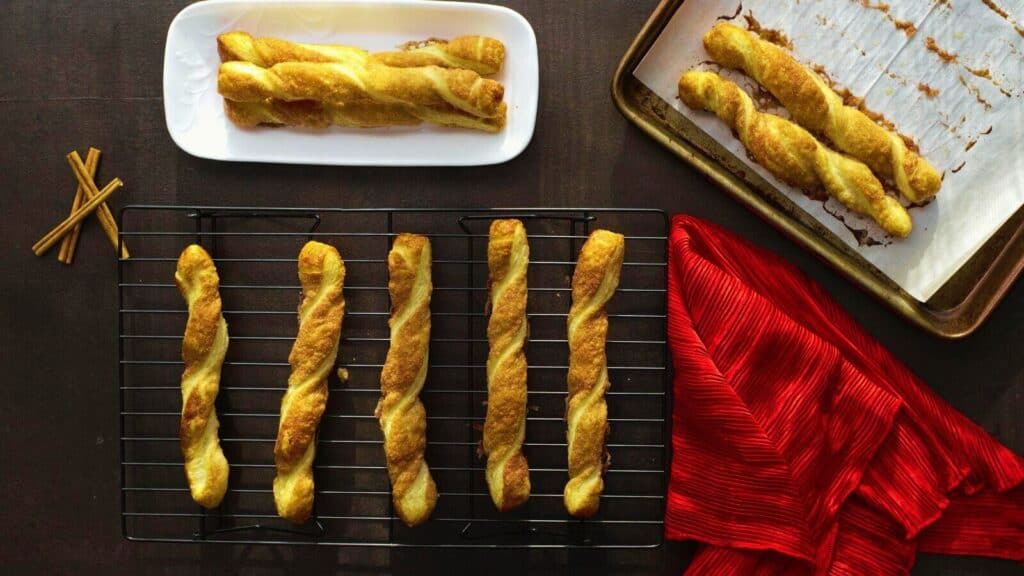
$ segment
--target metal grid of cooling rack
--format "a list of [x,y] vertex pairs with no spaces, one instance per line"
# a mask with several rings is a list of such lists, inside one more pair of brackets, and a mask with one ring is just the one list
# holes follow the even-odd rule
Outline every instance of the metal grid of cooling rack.
[[[132,258],[118,261],[122,532],[127,539],[144,541],[388,546],[645,548],[660,546],[669,453],[670,374],[665,332],[666,214],[644,209],[285,209],[178,206],[127,206],[121,211],[121,239],[132,246]],[[418,232],[431,237],[434,255],[430,370],[422,396],[428,412],[427,457],[441,496],[428,524],[409,530],[393,514],[379,430],[374,414],[379,374],[388,346],[387,250],[398,232]],[[287,356],[296,331],[296,310],[300,294],[295,266],[301,244],[314,238],[338,247],[346,263],[346,314],[337,364],[348,371],[347,382],[332,373],[328,406],[321,423],[314,472],[316,492],[313,518],[303,526],[292,526],[275,515],[271,489],[278,409],[288,376]],[[529,406],[525,451],[530,465],[533,494],[519,510],[498,514],[490,501],[478,452],[486,398],[486,246],[489,221],[503,216],[523,219],[530,237],[528,374]],[[608,394],[611,460],[599,514],[587,521],[570,519],[561,503],[566,471],[564,408],[568,354],[564,323],[570,303],[570,280],[578,251],[590,230],[600,227],[619,231],[628,237],[620,287],[609,308],[610,328],[607,346],[612,387]],[[172,283],[177,254],[192,241],[203,245],[215,260],[221,279],[221,294],[231,340],[217,402],[222,446],[231,465],[229,491],[219,509],[205,510],[192,502],[185,482],[177,436],[180,407],[180,346],[188,311]]]

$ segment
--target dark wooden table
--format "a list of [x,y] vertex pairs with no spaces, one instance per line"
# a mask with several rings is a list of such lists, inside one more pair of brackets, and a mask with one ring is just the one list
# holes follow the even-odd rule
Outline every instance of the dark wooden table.
[[[3,295],[1,343],[8,395],[0,405],[0,556],[10,574],[103,573],[194,574],[261,573],[423,573],[462,568],[491,572],[681,573],[693,548],[671,543],[657,551],[601,553],[535,551],[443,553],[400,550],[138,544],[122,540],[119,521],[115,262],[96,221],[88,221],[72,268],[30,254],[33,242],[66,215],[73,184],[63,155],[93,145],[103,149],[102,179],[118,175],[127,183],[116,202],[290,206],[638,206],[700,215],[786,257],[819,281],[897,356],[954,405],[1019,454],[1024,450],[1024,356],[1019,350],[1024,323],[1024,285],[1018,285],[975,336],[961,342],[941,342],[908,325],[728,198],[618,115],[609,97],[609,83],[617,62],[655,5],[655,0],[608,1],[506,2],[533,23],[541,55],[540,109],[535,137],[524,154],[505,165],[475,168],[378,169],[236,164],[194,159],[176,148],[165,129],[161,85],[164,38],[171,19],[187,2],[170,0],[94,1],[62,0],[7,0],[0,21],[4,73],[0,78],[0,114],[5,122],[0,147],[4,250],[0,262],[0,291]],[[1021,566],[1001,561],[921,555],[914,574],[1021,574]]]

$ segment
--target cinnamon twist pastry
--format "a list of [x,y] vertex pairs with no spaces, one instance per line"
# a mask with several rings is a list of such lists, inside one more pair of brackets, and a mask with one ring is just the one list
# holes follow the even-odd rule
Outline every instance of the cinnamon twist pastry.
[[317,63],[303,62],[283,62],[266,69],[247,62],[230,61],[221,64],[218,77],[218,92],[227,99],[243,102],[261,102],[269,98],[289,101],[300,100],[314,100],[330,105],[342,106],[357,103],[398,104],[416,108],[448,105],[474,116],[492,118],[502,112],[503,86],[494,80],[485,79],[470,70],[452,70],[431,66],[415,68],[396,68],[375,63],[358,64],[350,62]]
[[183,403],[180,426],[180,441],[188,483],[193,500],[205,508],[213,508],[219,505],[227,489],[229,466],[221,448],[218,437],[219,424],[214,405],[219,390],[220,374],[229,341],[227,325],[222,315],[219,291],[219,278],[213,262],[204,249],[197,245],[190,245],[179,256],[174,280],[190,308],[182,346],[182,356],[185,368],[181,381]]
[[425,236],[401,233],[396,239],[388,256],[389,284],[392,312],[389,322],[391,343],[381,375],[381,397],[375,411],[382,430],[387,467],[392,488],[393,504],[400,518],[410,527],[418,525],[429,518],[437,499],[437,489],[424,458],[426,443],[426,410],[419,397],[427,376],[431,320],[429,308],[432,290],[431,269],[432,259],[430,242]]
[[291,61],[310,62],[355,62],[364,63],[371,58],[383,64],[396,67],[415,67],[435,65],[447,68],[463,68],[485,75],[497,73],[502,67],[505,54],[505,46],[496,39],[480,36],[459,36],[450,41],[435,39],[407,43],[398,51],[373,54],[352,46],[298,43],[272,38],[256,38],[243,31],[233,31],[218,36],[218,50],[222,61],[246,61],[266,68],[279,63]]
[[605,230],[597,230],[591,234],[581,249],[572,280],[572,304],[567,321],[569,357],[567,411],[568,468],[569,480],[564,489],[564,505],[573,517],[588,518],[597,512],[603,487],[603,474],[609,460],[605,445],[608,432],[606,392],[609,386],[605,345],[608,328],[606,305],[618,286],[624,255],[624,236]]
[[460,36],[449,41],[441,39],[431,39],[423,41],[406,43],[400,51],[376,53],[373,57],[385,64],[398,67],[408,67],[434,65],[450,68],[460,68],[472,70],[482,75],[489,75],[497,73],[501,70],[505,55],[505,46],[497,39],[481,36]]
[[715,25],[703,38],[704,46],[713,59],[723,66],[742,70],[771,92],[790,113],[796,123],[830,140],[837,149],[868,165],[874,172],[892,180],[903,195],[912,202],[922,202],[934,196],[941,186],[941,176],[927,161],[909,149],[901,137],[883,128],[858,109],[845,105],[842,99],[816,74],[799,63],[782,48],[759,38],[732,24],[723,22]]
[[912,224],[909,214],[897,200],[887,195],[881,184],[868,167],[860,162],[833,151],[820,143],[815,137],[795,124],[780,117],[757,111],[750,97],[735,84],[711,72],[690,71],[683,74],[679,81],[679,96],[688,107],[711,111],[732,127],[753,158],[781,180],[798,187],[809,189],[822,187],[840,202],[853,211],[869,216],[887,232],[897,237],[906,237],[911,232]]
[[279,429],[274,451],[277,474],[273,483],[274,498],[278,514],[294,523],[302,523],[310,516],[314,499],[312,466],[315,455],[317,429],[326,405],[328,393],[327,380],[336,360],[345,306],[343,288],[346,269],[340,254],[334,247],[310,240],[302,249],[298,258],[298,273],[303,292],[299,310],[299,330],[289,356],[291,372],[281,406]]
[[500,106],[499,114],[493,118],[481,118],[464,113],[449,106],[427,107],[409,107],[401,105],[360,103],[341,106],[329,105],[309,100],[289,102],[281,100],[270,99],[262,102],[237,102],[225,99],[225,111],[229,120],[242,127],[251,127],[259,125],[286,125],[313,128],[324,128],[332,125],[357,128],[368,128],[388,126],[416,125],[423,121],[443,126],[474,129],[492,133],[500,131],[504,127],[506,117],[504,101]]
[[493,503],[501,512],[515,508],[528,501],[531,488],[527,461],[522,452],[526,426],[527,390],[527,362],[523,349],[528,333],[526,312],[527,302],[527,270],[529,262],[529,248],[526,232],[521,220],[495,220],[490,227],[488,250],[490,301],[490,316],[487,329],[489,348],[487,364],[487,410],[483,433],[483,450],[487,457],[486,477]]

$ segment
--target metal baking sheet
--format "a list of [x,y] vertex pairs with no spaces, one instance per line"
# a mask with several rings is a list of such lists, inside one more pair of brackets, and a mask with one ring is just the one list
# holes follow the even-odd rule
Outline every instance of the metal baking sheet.
[[944,338],[962,338],[976,330],[992,311],[1024,268],[1024,210],[1018,210],[980,250],[936,293],[926,301],[919,301],[900,288],[823,226],[809,216],[769,183],[745,167],[741,162],[651,91],[633,76],[633,71],[675,13],[685,0],[664,0],[654,12],[624,56],[613,79],[612,90],[615,103],[627,118],[708,177],[729,194],[798,243],[815,254],[905,318],[929,332]]

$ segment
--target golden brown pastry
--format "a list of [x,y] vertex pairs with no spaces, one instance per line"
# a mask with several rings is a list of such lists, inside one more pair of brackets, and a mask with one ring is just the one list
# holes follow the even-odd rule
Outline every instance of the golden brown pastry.
[[371,63],[333,62],[329,63],[283,62],[266,69],[248,62],[230,61],[221,64],[218,77],[218,92],[227,99],[242,102],[262,102],[269,98],[289,101],[312,100],[339,107],[358,103],[401,104],[412,108],[450,106],[477,117],[492,118],[502,113],[503,85],[493,80],[485,79],[470,70],[453,70],[432,66],[413,68],[399,68]]
[[520,220],[495,220],[491,225],[487,252],[489,269],[490,313],[487,330],[489,349],[487,364],[487,410],[483,433],[483,450],[487,458],[486,477],[493,503],[501,512],[515,508],[528,501],[531,488],[527,461],[522,452],[526,426],[527,392],[527,361],[523,350],[528,332],[526,312],[527,302],[527,272],[529,261],[529,247],[525,228]]
[[771,92],[790,113],[795,122],[828,139],[835,147],[866,164],[877,174],[892,179],[901,193],[912,202],[922,202],[934,196],[941,186],[941,176],[927,161],[909,149],[901,137],[883,128],[858,109],[844,105],[843,100],[816,74],[799,63],[781,47],[761,39],[741,28],[729,23],[722,22],[715,25],[704,37],[704,46],[713,59],[723,66],[742,70]]
[[437,501],[437,489],[424,457],[426,445],[426,410],[419,397],[427,376],[431,321],[430,304],[432,290],[431,269],[432,259],[430,242],[425,236],[401,233],[396,239],[388,256],[389,284],[392,311],[390,321],[390,346],[381,375],[381,397],[375,412],[383,432],[385,453],[394,506],[400,518],[409,526],[417,526],[428,519]]
[[227,326],[221,312],[221,299],[219,293],[219,278],[213,262],[204,249],[197,245],[190,245],[179,256],[174,280],[190,308],[182,346],[182,356],[185,368],[181,381],[183,403],[180,426],[180,441],[188,483],[193,500],[206,508],[213,508],[219,505],[227,489],[229,466],[221,448],[218,437],[219,424],[214,405],[219,389],[220,375],[229,340]]
[[608,458],[605,445],[608,432],[606,393],[609,384],[605,346],[608,328],[606,305],[617,288],[624,256],[624,236],[603,229],[592,232],[581,249],[572,280],[572,304],[567,321],[569,357],[567,411],[568,468],[569,480],[564,489],[564,505],[573,517],[588,518],[597,512],[603,487],[603,476]]
[[505,55],[505,46],[497,39],[481,36],[459,36],[449,41],[441,39],[431,39],[423,41],[407,43],[400,51],[375,53],[374,58],[390,66],[407,67],[433,65],[450,68],[460,68],[472,70],[482,75],[489,75],[497,73],[501,70]]
[[881,184],[868,167],[860,162],[833,151],[820,143],[814,136],[792,122],[770,114],[758,112],[749,96],[735,84],[711,72],[689,71],[681,76],[678,87],[680,98],[689,107],[711,111],[732,127],[753,158],[777,177],[792,185],[806,189],[823,188],[845,206],[854,211],[872,217],[886,232],[899,237],[906,237],[911,232],[912,223],[908,213],[897,200],[887,195]]
[[370,128],[388,126],[418,125],[423,121],[443,126],[474,129],[492,133],[500,131],[504,127],[506,118],[505,103],[501,104],[499,115],[492,118],[480,118],[457,110],[450,106],[426,107],[412,107],[390,104],[353,104],[342,106],[325,105],[319,102],[306,100],[290,102],[270,99],[262,102],[237,102],[225,99],[225,111],[229,120],[242,127],[253,127],[259,125],[286,125],[313,128],[324,128],[332,125],[357,128]]
[[274,38],[256,38],[245,32],[233,31],[218,36],[218,50],[222,61],[247,61],[265,68],[287,61],[322,62],[365,61],[372,58],[386,65],[397,67],[415,67],[433,65],[449,68],[463,68],[485,75],[497,73],[502,67],[505,54],[505,46],[496,39],[480,36],[460,36],[449,41],[438,39],[407,43],[398,51],[372,54],[360,48],[338,45],[296,43]]
[[291,370],[287,390],[282,400],[278,435],[274,450],[277,473],[273,483],[274,498],[278,514],[294,523],[302,523],[311,515],[314,497],[314,486],[312,470],[318,426],[326,405],[328,393],[327,380],[336,360],[345,306],[343,288],[346,270],[341,256],[334,247],[311,240],[301,249],[298,260],[298,274],[303,293],[299,309],[299,330],[289,356]]

